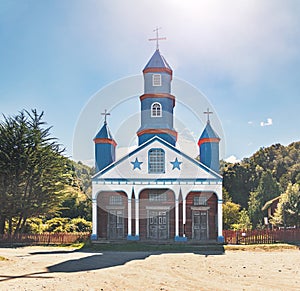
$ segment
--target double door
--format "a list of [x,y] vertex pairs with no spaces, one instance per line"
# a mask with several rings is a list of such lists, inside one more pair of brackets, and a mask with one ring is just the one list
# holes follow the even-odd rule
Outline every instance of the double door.
[[169,213],[168,211],[154,210],[149,210],[148,213],[147,223],[148,227],[147,235],[148,239],[159,240],[164,240],[168,239],[169,235]]
[[208,215],[207,211],[195,210],[193,210],[192,213],[192,230],[193,230],[192,234],[192,238],[196,240],[207,240],[208,238]]

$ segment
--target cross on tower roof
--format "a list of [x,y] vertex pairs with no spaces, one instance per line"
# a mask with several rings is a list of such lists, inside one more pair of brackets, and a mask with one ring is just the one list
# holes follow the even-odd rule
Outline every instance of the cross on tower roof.
[[166,40],[166,37],[159,37],[158,32],[161,28],[162,27],[158,27],[152,31],[156,32],[156,38],[151,38],[147,40],[152,41],[156,41],[156,50],[160,49],[159,48],[159,42],[157,41],[162,40]]
[[101,115],[104,115],[104,120],[105,118],[104,123],[105,124],[107,124],[107,116],[111,114],[107,112],[107,109],[105,109],[103,114],[102,112]]
[[207,108],[207,111],[202,113],[207,114],[207,123],[210,123],[210,120],[209,115],[214,113],[210,111],[209,112],[209,108]]

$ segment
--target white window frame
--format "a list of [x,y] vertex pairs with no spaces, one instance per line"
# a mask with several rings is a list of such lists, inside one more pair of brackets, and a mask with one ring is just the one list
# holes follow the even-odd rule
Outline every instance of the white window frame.
[[207,206],[207,200],[208,200],[206,196],[194,196],[194,198],[193,205],[196,206]]
[[149,196],[149,202],[166,202],[167,200],[167,194],[166,192],[162,193],[151,193],[150,191]]
[[151,109],[151,117],[162,117],[162,105],[158,102],[154,102],[153,104],[152,102]]
[[109,198],[109,204],[112,205],[123,205],[123,197],[120,195],[111,195]]
[[159,148],[153,148],[148,151],[148,170],[149,174],[158,174],[165,173],[165,153],[163,149]]
[[161,74],[153,74],[152,77],[152,85],[155,86],[162,86],[162,81]]

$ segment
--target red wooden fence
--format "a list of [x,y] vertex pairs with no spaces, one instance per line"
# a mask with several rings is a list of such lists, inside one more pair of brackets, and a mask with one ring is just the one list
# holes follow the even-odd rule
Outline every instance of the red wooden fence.
[[[280,229],[276,230],[248,230],[242,231],[224,230],[223,233],[225,243],[230,244],[266,244],[278,242],[296,242],[300,243],[300,229]],[[25,234],[7,235],[9,234],[0,235],[0,243],[11,244],[38,245],[61,244],[70,244],[87,240],[90,236],[90,233],[53,233],[31,234]]]
[[224,230],[223,233],[225,243],[230,244],[266,244],[278,242],[300,242],[300,229],[277,229],[275,230],[248,230],[242,231]]
[[0,235],[0,243],[13,244],[39,245],[60,244],[70,244],[87,240],[90,236],[90,233],[86,232],[84,233],[53,233],[31,234],[20,234],[10,235],[8,234]]

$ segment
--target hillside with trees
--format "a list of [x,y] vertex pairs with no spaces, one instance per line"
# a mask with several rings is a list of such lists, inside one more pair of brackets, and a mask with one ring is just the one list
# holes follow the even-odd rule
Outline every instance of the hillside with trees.
[[277,212],[271,220],[271,223],[276,226],[283,226],[283,216],[289,217],[286,221],[288,226],[299,226],[300,218],[300,195],[299,191],[300,179],[300,142],[295,142],[287,146],[276,144],[266,148],[262,148],[255,153],[249,158],[247,158],[238,163],[233,164],[224,162],[221,163],[221,174],[223,175],[224,197],[224,223],[225,229],[234,228],[250,228],[249,221],[252,228],[259,228],[263,227],[263,217],[267,216],[266,210],[262,210],[264,205],[269,201],[280,196]]

